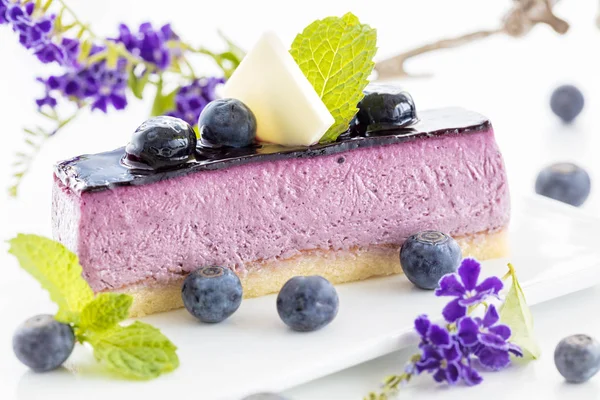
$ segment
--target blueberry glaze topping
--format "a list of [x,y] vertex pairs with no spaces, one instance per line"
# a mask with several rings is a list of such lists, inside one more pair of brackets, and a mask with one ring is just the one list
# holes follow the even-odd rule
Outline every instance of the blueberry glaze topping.
[[55,169],[56,176],[65,185],[76,193],[105,190],[120,186],[128,186],[143,185],[200,171],[215,170],[256,162],[261,162],[295,158],[308,158],[320,156],[337,155],[334,159],[335,166],[344,152],[360,148],[397,144],[418,139],[448,135],[465,134],[487,130],[491,125],[488,119],[477,113],[459,108],[445,108],[419,112],[420,122],[410,127],[368,132],[364,135],[342,135],[336,142],[305,147],[286,147],[265,143],[259,143],[241,148],[228,147],[212,148],[196,146],[195,157],[183,164],[166,169],[152,170],[136,168],[124,163],[125,147],[103,153],[79,156],[59,163]]

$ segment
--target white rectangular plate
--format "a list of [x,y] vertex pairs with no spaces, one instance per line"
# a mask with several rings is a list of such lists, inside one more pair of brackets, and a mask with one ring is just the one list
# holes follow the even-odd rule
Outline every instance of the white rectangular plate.
[[[7,324],[0,335],[0,397],[5,400],[30,400],[42,398],[59,398],[63,400],[100,399],[167,398],[185,395],[204,400],[217,399],[238,400],[251,393],[264,390],[279,391],[397,350],[413,343],[412,322],[417,315],[424,313],[438,317],[444,300],[435,297],[432,292],[417,290],[401,275],[338,286],[340,310],[336,320],[329,326],[314,333],[295,333],[286,328],[278,317],[275,306],[275,296],[246,300],[235,315],[223,323],[215,325],[199,324],[183,310],[146,317],[143,321],[156,325],[178,346],[181,365],[177,371],[150,382],[128,382],[106,376],[96,364],[89,349],[79,347],[63,369],[45,374],[30,373],[14,358],[10,349],[11,328],[30,315],[51,309],[39,296],[28,297],[19,284],[5,286],[10,298],[22,303],[20,307],[4,305],[0,309]],[[530,304],[538,303],[597,284],[600,280],[600,254],[597,248],[597,234],[598,220],[574,208],[541,198],[520,199],[516,205],[510,234],[512,254],[509,259],[484,262],[484,275],[504,275],[507,261],[514,263]],[[0,259],[3,268],[17,268],[14,261],[2,255]]]

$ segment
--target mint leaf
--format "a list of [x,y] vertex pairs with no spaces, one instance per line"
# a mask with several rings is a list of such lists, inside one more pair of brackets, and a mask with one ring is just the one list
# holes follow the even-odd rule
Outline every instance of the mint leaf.
[[124,327],[117,326],[113,329],[97,334],[92,335],[87,339],[94,348],[94,356],[113,372],[127,378],[144,380],[154,378],[165,372],[169,372],[177,368],[179,364],[175,346],[157,329],[147,324],[137,321],[131,325]]
[[540,357],[541,351],[537,342],[534,336],[533,321],[533,317],[529,308],[527,305],[523,291],[519,283],[513,266],[509,263],[509,274],[512,279],[512,285],[499,312],[500,320],[511,328],[512,333],[510,339],[511,342],[521,347],[524,354],[523,360],[533,360]]
[[10,246],[9,253],[17,258],[22,268],[34,277],[49,293],[52,300],[58,305],[59,309],[56,319],[63,322],[76,322],[78,313],[94,298],[92,290],[82,276],[82,269],[76,255],[70,251],[61,244],[50,239],[35,235],[20,234],[15,238],[9,241]]
[[81,330],[101,331],[106,330],[111,328],[128,317],[129,312],[133,299],[130,295],[110,293],[100,293],[94,300],[87,304],[81,312],[79,326]]
[[368,83],[368,79],[374,67],[373,58],[377,50],[377,37],[376,30],[360,22],[356,16],[351,13],[347,13],[342,17],[329,17],[322,20],[317,20],[304,29],[294,40],[290,52],[293,57],[315,89],[335,119],[334,123],[322,138],[320,142],[328,142],[335,141],[337,137],[348,129],[351,120],[358,110],[357,105],[364,96],[363,90]]

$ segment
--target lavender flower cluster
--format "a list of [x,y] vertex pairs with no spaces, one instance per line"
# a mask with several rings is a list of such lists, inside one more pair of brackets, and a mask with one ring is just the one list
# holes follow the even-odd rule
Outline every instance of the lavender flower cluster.
[[[91,45],[82,58],[84,42],[78,39],[64,37],[56,31],[56,15],[46,12],[45,8],[36,8],[36,2],[25,3],[0,0],[0,25],[8,24],[19,37],[20,43],[35,54],[42,63],[56,63],[63,67],[63,73],[38,79],[44,86],[44,96],[36,100],[38,107],[57,107],[59,97],[74,102],[80,107],[88,105],[94,110],[99,110],[106,113],[111,105],[115,110],[123,110],[127,105],[127,94],[129,71],[139,71],[138,65],[143,65],[142,74],[152,74],[157,75],[167,70],[174,60],[178,59],[183,54],[179,46],[169,46],[180,39],[168,23],[156,30],[150,23],[142,23],[137,31],[131,30],[126,24],[120,24],[118,36]],[[182,86],[175,98],[176,107],[164,112],[184,119],[189,123],[195,125],[201,110],[207,103],[215,98],[215,89],[218,83],[222,83],[223,79],[209,78],[207,79],[194,79],[187,85]],[[134,59],[138,59],[139,63],[133,63],[121,55],[111,67],[105,57],[93,57],[108,51],[107,42],[122,44]]]
[[31,2],[26,4],[14,3],[9,0],[0,0],[0,25],[5,24],[9,24],[18,35],[20,43],[26,48],[32,50],[39,60],[43,63],[57,62],[60,64],[65,63],[66,55],[63,49],[58,45],[53,42],[52,34],[54,23],[56,16],[53,14],[45,15],[42,13],[36,12],[35,3]]
[[519,347],[510,342],[511,330],[507,325],[500,324],[498,311],[494,305],[487,305],[487,309],[482,318],[469,316],[468,309],[483,303],[491,297],[497,297],[504,284],[498,277],[490,277],[478,283],[481,267],[475,259],[464,259],[457,273],[445,276],[440,281],[439,287],[434,294],[438,296],[447,296],[453,298],[443,310],[447,326],[441,326],[432,322],[424,314],[415,320],[415,329],[420,336],[420,353],[418,360],[407,367],[407,374],[431,373],[435,381],[453,384],[462,381],[468,385],[478,385],[483,379],[477,370],[475,362],[487,369],[496,371],[507,367],[510,362],[510,353],[520,357],[524,354]]

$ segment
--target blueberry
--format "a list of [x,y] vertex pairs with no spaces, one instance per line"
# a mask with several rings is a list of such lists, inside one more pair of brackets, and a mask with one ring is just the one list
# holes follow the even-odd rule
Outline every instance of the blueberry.
[[236,274],[229,269],[218,266],[210,266],[196,270],[186,277],[182,289],[182,296],[183,302],[187,310],[194,316],[203,322],[212,323],[217,323],[226,319],[234,313],[240,306],[242,299],[243,291],[241,283]]
[[143,164],[155,170],[177,166],[186,163],[195,152],[197,140],[196,135],[193,129],[189,124],[182,120],[177,118],[166,116],[162,116],[149,119],[137,128],[133,134],[130,142],[126,148],[127,160]]
[[462,259],[462,253],[460,247],[454,239],[443,233],[435,231],[423,231],[408,238],[403,245],[400,252],[400,262],[405,275],[417,287],[431,290],[437,288],[439,280],[445,275],[456,271]]
[[409,94],[396,87],[376,84],[371,84],[365,90],[365,96],[358,105],[359,110],[352,124],[354,127],[365,128],[369,131],[374,131],[404,127],[414,124],[418,120],[417,116],[415,103]]
[[538,176],[535,185],[535,189],[536,193],[574,206],[581,206],[589,196],[591,188],[591,182],[588,173],[583,169],[572,163],[556,163],[542,170]]
[[13,337],[13,350],[18,359],[24,364],[36,372],[43,372],[52,370],[61,366],[71,354],[75,344],[75,337],[71,326],[56,321],[52,315],[38,315],[27,320],[18,327]]
[[275,393],[271,393],[263,392],[264,393],[259,393],[248,396],[243,398],[242,400],[287,400],[287,399]]
[[579,334],[567,337],[560,341],[555,349],[554,358],[555,364],[558,370],[568,382],[579,383],[585,382],[595,375],[600,369],[600,343],[590,336]]
[[304,332],[313,331],[321,328],[329,324],[337,315],[339,304],[339,300],[335,287],[326,279],[320,276],[312,276],[302,277],[298,276],[287,281],[279,293],[277,299],[277,310],[281,319],[286,324],[294,330]]
[[236,99],[220,99],[211,102],[202,110],[198,124],[200,131],[202,144],[210,146],[224,146],[240,148],[251,145],[255,140],[257,128],[257,121],[252,111],[242,102]]
[[572,85],[564,85],[555,89],[551,97],[550,103],[552,111],[566,123],[572,122],[583,110],[585,101],[583,95],[579,89]]

